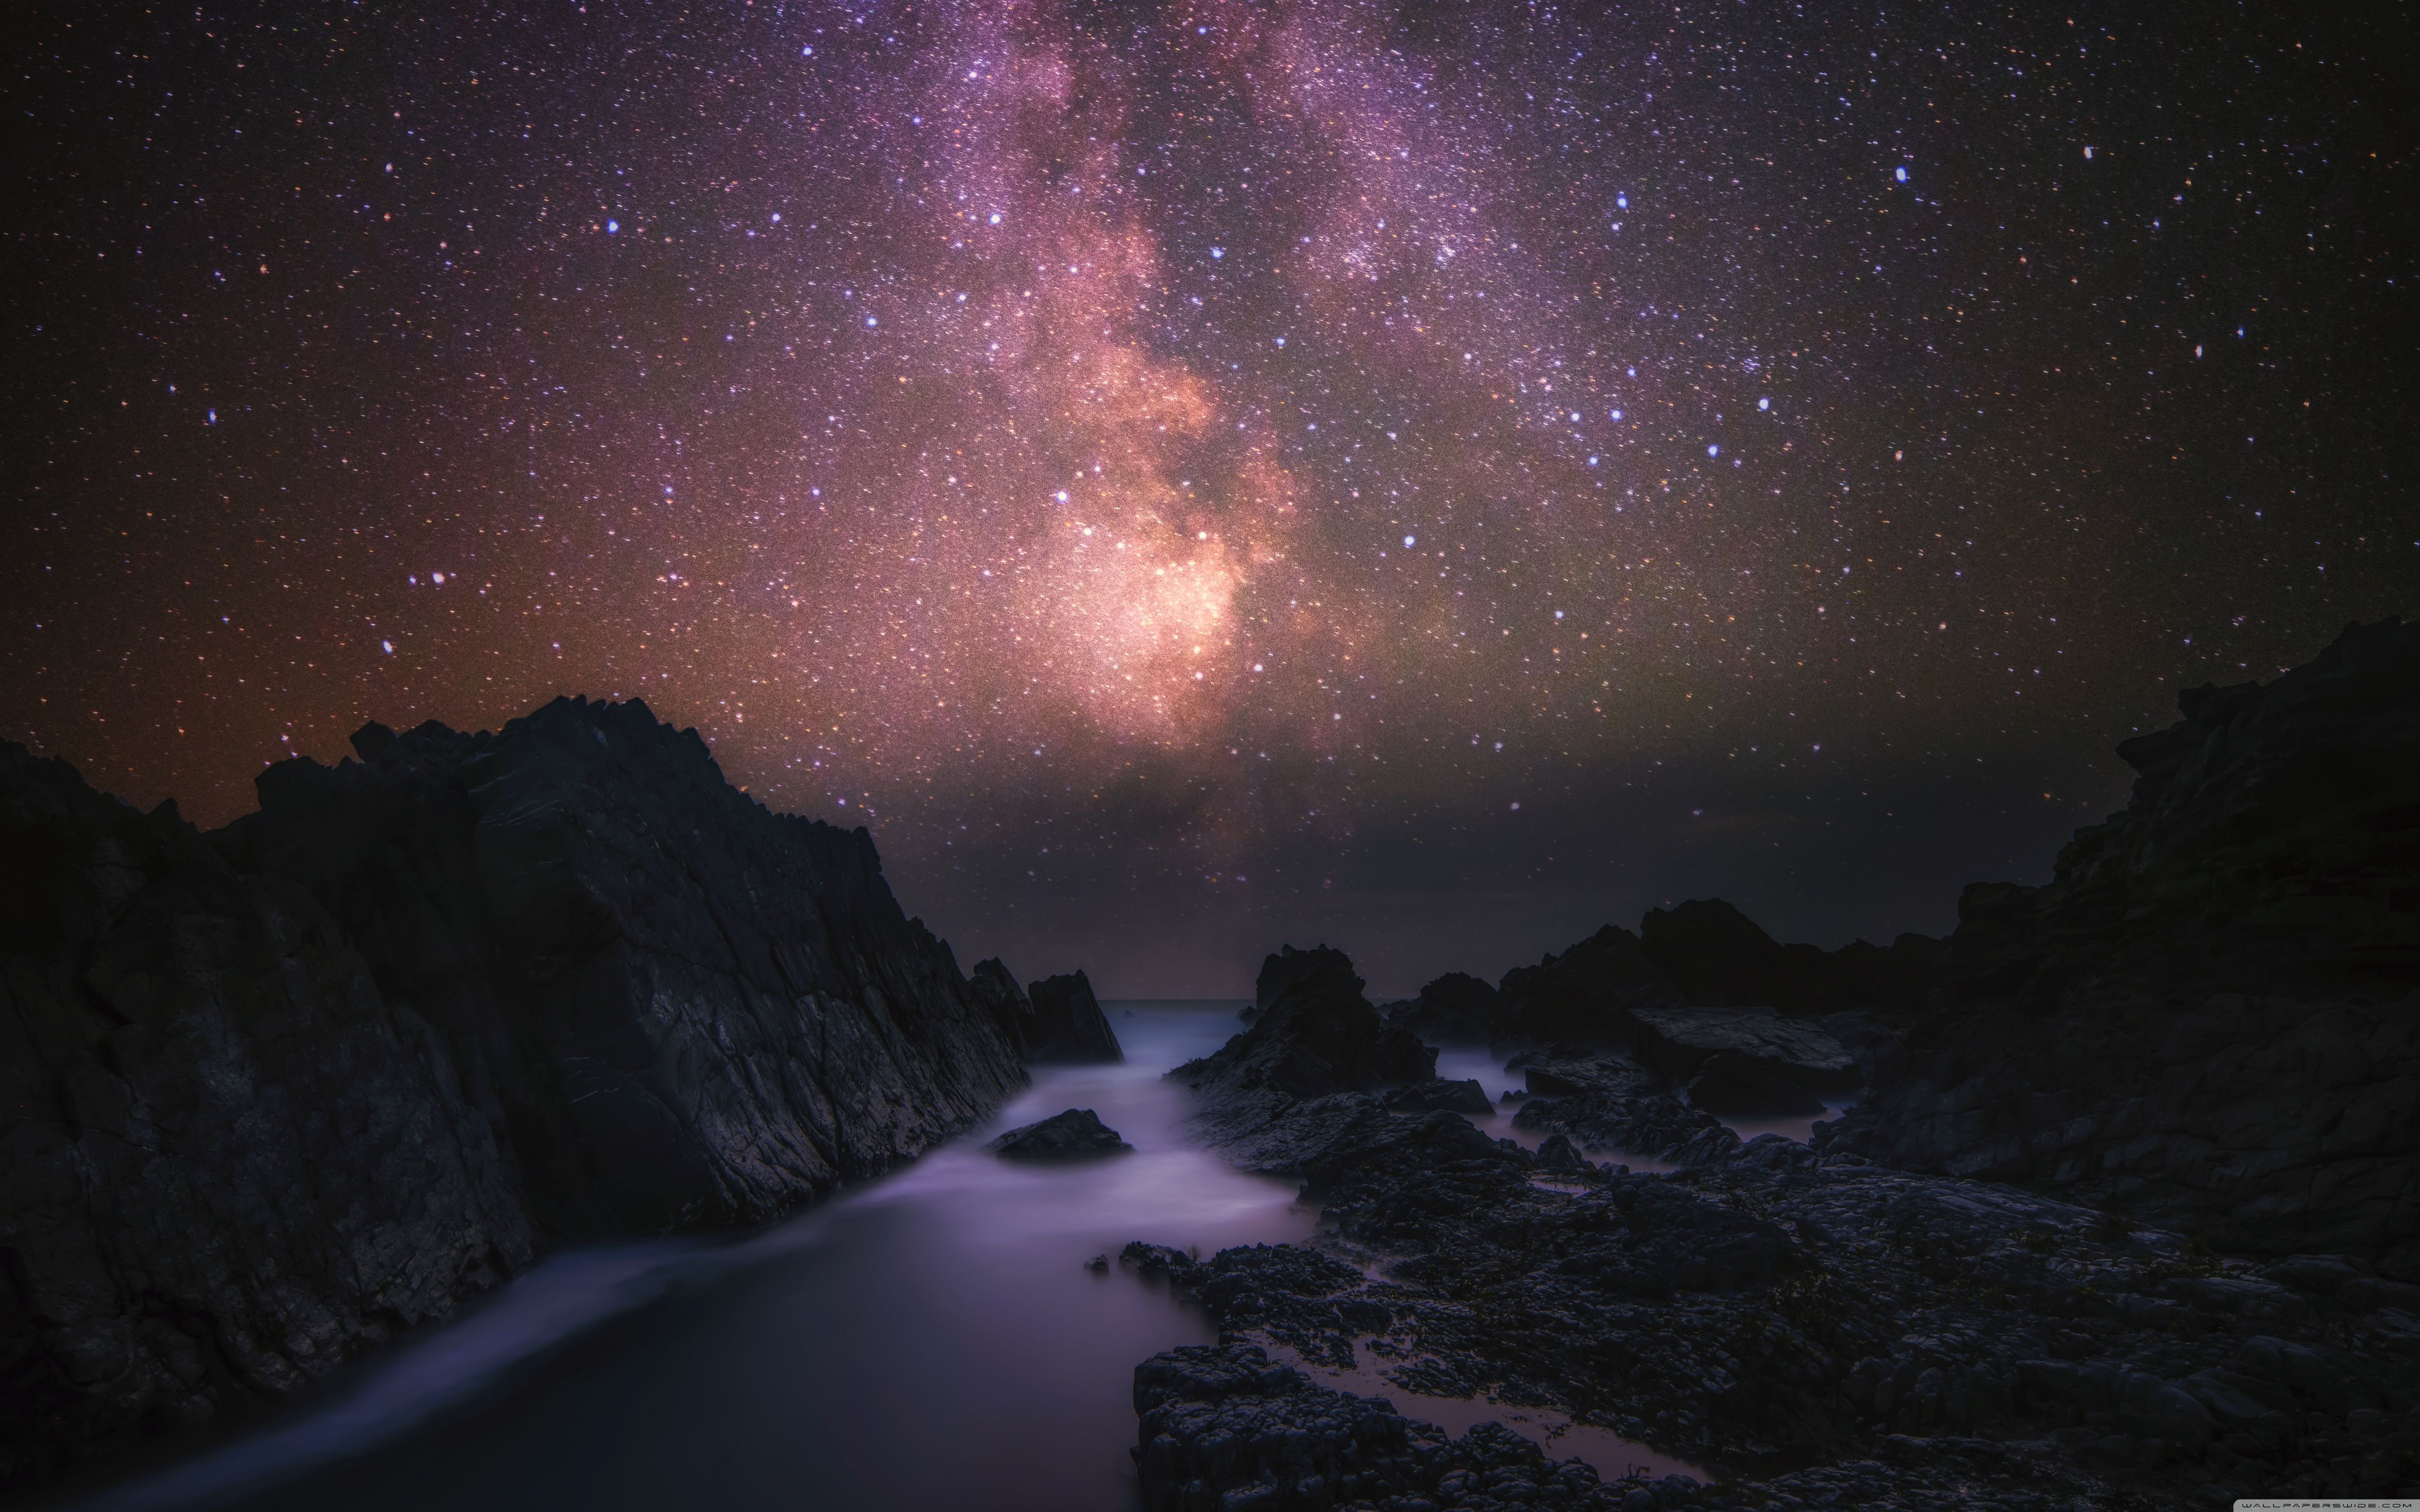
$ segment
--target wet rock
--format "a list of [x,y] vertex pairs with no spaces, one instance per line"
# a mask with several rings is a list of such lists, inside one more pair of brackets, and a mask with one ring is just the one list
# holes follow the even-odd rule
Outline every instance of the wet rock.
[[1123,1051],[1084,972],[1080,971],[1031,983],[1027,990],[1033,1015],[1028,1056],[1036,1062],[1086,1063],[1122,1063]]
[[1683,1088],[1691,1105],[1714,1114],[1733,1117],[1782,1117],[1822,1114],[1829,1109],[1820,1095],[1804,1088],[1787,1072],[1760,1058],[1725,1050],[1706,1058]]
[[1200,1124],[1210,1138],[1250,1169],[1290,1170],[1348,1125],[1386,1114],[1380,1100],[1363,1094],[1433,1081],[1435,1052],[1404,1029],[1386,1026],[1362,994],[1363,983],[1343,953],[1325,948],[1303,951],[1288,947],[1264,961],[1258,987],[1263,1017],[1211,1056],[1177,1067],[1168,1076],[1200,1093]]
[[1093,1109],[1070,1109],[1046,1119],[1016,1129],[988,1142],[984,1148],[1007,1159],[1032,1162],[1079,1161],[1132,1152],[1133,1149],[1116,1132],[1106,1127]]

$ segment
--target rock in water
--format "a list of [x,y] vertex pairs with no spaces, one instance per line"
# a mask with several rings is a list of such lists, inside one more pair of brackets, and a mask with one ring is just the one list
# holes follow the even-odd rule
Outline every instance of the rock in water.
[[2187,1231],[2229,1250],[2353,1254],[2403,1279],[2420,1279],[2420,626],[2392,621],[2350,628],[2314,660],[2269,683],[2187,690],[2179,724],[2118,747],[2140,775],[2126,810],[2074,836],[2046,887],[1973,886],[1961,901],[1961,925],[1944,949],[1939,1009],[1916,1024],[1855,1114],[1828,1131],[1830,1146],[1906,1167],[2017,1182]]
[[1033,1011],[1032,1060],[1075,1063],[1122,1063],[1123,1051],[1084,972],[1080,971],[1031,983],[1027,990]]
[[1264,1016],[1213,1055],[1180,1067],[1171,1075],[1200,1090],[1218,1087],[1268,1090],[1295,1100],[1433,1080],[1435,1054],[1404,1029],[1386,1027],[1362,994],[1363,982],[1342,952],[1322,947],[1305,952],[1289,946],[1265,959],[1257,987]]
[[0,964],[11,1003],[0,1069],[20,1109],[0,1171],[0,1248],[14,1258],[0,1323],[12,1387],[0,1405],[0,1475],[39,1471],[38,1454],[85,1452],[116,1435],[287,1390],[521,1268],[549,1242],[760,1223],[909,1157],[985,1116],[1025,1079],[1016,1046],[938,939],[897,907],[866,834],[772,813],[724,782],[702,739],[659,725],[643,705],[559,701],[493,734],[365,728],[356,763],[286,762],[260,775],[261,810],[209,837],[94,793],[67,766],[0,746]]
[[1093,1109],[1070,1109],[1053,1117],[1015,1130],[989,1142],[985,1148],[1008,1159],[1047,1162],[1081,1160],[1132,1152],[1133,1147],[1124,1141],[1117,1132],[1106,1127]]

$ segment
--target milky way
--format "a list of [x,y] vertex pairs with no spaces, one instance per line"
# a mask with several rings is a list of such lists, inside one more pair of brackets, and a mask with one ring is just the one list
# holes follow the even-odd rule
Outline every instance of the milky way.
[[1929,8],[1107,5],[852,7],[545,5],[513,16],[361,7],[46,15],[23,87],[33,127],[11,239],[18,310],[0,726],[126,795],[218,823],[250,806],[250,775],[288,752],[334,760],[364,719],[490,727],[560,692],[633,698],[710,736],[726,772],[773,806],[873,829],[905,899],[961,945],[1036,970],[1090,961],[1116,991],[1225,988],[1282,936],[1333,935],[1393,989],[1451,964],[1490,970],[1667,898],[1715,891],[1816,938],[1946,926],[1961,881],[2043,872],[2059,836],[2123,796],[2110,742],[2165,715],[2180,686],[2273,674],[2350,619],[2412,609],[2420,568],[2408,475],[2412,142],[2378,104],[2409,39],[2211,17]]

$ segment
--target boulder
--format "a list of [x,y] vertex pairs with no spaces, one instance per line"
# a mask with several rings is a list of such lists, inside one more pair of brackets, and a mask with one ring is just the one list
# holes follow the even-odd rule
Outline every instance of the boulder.
[[1132,1152],[1133,1149],[1116,1132],[1106,1127],[1094,1110],[1071,1108],[1046,1119],[1016,1129],[987,1143],[984,1148],[1007,1159],[1034,1162],[1068,1162]]

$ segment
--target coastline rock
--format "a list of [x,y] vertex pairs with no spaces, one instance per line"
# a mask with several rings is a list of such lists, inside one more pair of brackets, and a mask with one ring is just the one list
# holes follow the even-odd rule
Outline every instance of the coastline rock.
[[522,1270],[547,1246],[584,1237],[756,1225],[900,1163],[985,1117],[1025,1080],[1016,1044],[940,942],[897,907],[866,835],[770,812],[724,782],[701,739],[659,725],[643,705],[559,701],[493,734],[365,727],[354,763],[286,762],[260,774],[261,811],[203,837],[165,808],[148,817],[92,790],[69,767],[0,744],[0,978],[10,1005],[0,1071],[19,1110],[0,1162],[0,1351],[11,1384],[0,1404],[0,1480],[23,1478],[134,1437],[277,1397]]
[[1682,991],[1645,953],[1638,936],[1617,926],[1609,925],[1559,955],[1549,954],[1536,966],[1514,968],[1504,976],[1494,1043],[1498,1046],[1562,1044],[1597,1049],[1628,1049],[1637,1035],[1631,1010],[1680,1007],[1685,1000]]
[[1642,1031],[1637,1047],[1642,1057],[1677,1082],[1688,1082],[1711,1062],[1724,1057],[1749,1063],[1810,1092],[1854,1090],[1861,1079],[1857,1064],[1847,1049],[1819,1023],[1786,1017],[1776,1010],[1760,1008],[1696,1007],[1672,1010],[1640,1010],[1634,1014]]
[[1263,1017],[1211,1056],[1179,1066],[1169,1076],[1197,1090],[1229,1097],[1264,1094],[1290,1102],[1434,1080],[1435,1053],[1406,1030],[1386,1026],[1362,994],[1363,983],[1344,953],[1323,947],[1304,952],[1289,946],[1265,959],[1257,986]]
[[492,733],[461,734],[431,722],[400,736],[373,724],[354,737],[362,760],[329,767],[300,758],[268,768],[257,780],[263,806],[214,838],[241,870],[290,879],[322,901],[369,963],[384,995],[438,1026],[466,1090],[514,1158],[538,1225],[551,1237],[737,1227],[782,1217],[845,1182],[882,1172],[976,1122],[1025,1081],[1015,1046],[941,943],[897,906],[867,834],[770,811],[726,782],[701,737],[659,723],[643,703],[560,699]]
[[1122,1048],[1086,975],[1082,970],[1031,983],[1027,991],[1032,1012],[1029,1056],[1035,1062],[1087,1063],[1118,1063],[1124,1060]]
[[2191,689],[2180,696],[2180,722],[2118,748],[2139,775],[2126,810],[2075,834],[2044,887],[1970,887],[1943,957],[1937,1006],[1910,1028],[1855,1112],[1826,1130],[1827,1148],[1906,1167],[2017,1182],[2191,1232],[2230,1251],[2351,1254],[2403,1281],[2420,1277],[2420,626],[2392,621],[2350,628],[2312,661],[2269,683]]
[[1388,1025],[1410,1030],[1425,1041],[1436,1044],[1487,1044],[1496,1037],[1505,1000],[1497,989],[1479,978],[1457,972],[1445,974],[1427,983],[1414,998],[1386,1005],[1381,1011]]
[[239,874],[169,805],[147,816],[88,787],[70,766],[0,743],[0,1094],[14,1112],[0,1134],[0,1248],[9,1277],[0,1293],[0,1486],[55,1470],[131,1436],[194,1427],[319,1379],[345,1360],[457,1306],[528,1265],[537,1240],[488,1120],[464,1097],[439,1035],[420,1015],[383,1000],[369,969],[320,906],[288,881]]
[[1046,1119],[1013,1130],[988,1142],[984,1148],[1007,1159],[1036,1162],[1078,1161],[1132,1152],[1133,1149],[1116,1132],[1106,1127],[1093,1109],[1069,1109]]

